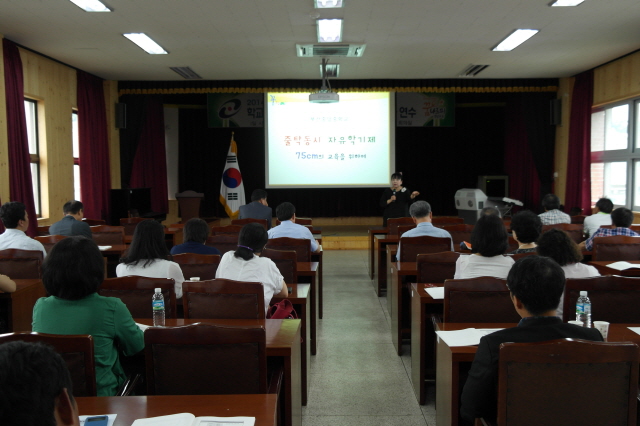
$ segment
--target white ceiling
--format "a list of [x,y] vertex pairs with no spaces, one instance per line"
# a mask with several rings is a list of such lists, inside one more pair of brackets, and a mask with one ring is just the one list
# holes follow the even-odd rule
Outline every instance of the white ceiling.
[[[318,79],[320,58],[297,58],[295,43],[317,43],[314,13],[327,18],[344,17],[343,41],[350,43],[367,43],[363,58],[335,58],[330,61],[340,63],[340,79],[405,79],[454,78],[471,63],[491,65],[476,78],[540,78],[569,76],[591,68],[640,48],[640,0],[587,0],[578,7],[548,7],[549,0],[347,0],[343,9],[313,9],[312,0],[104,0],[113,13],[87,13],[67,0],[0,0],[0,33],[10,40],[70,65],[110,80],[183,80],[168,67],[189,66],[206,80],[285,79]],[[541,31],[513,52],[492,52],[491,48],[516,28],[534,28]],[[168,51],[169,55],[148,55],[121,35],[127,32],[145,32]]]

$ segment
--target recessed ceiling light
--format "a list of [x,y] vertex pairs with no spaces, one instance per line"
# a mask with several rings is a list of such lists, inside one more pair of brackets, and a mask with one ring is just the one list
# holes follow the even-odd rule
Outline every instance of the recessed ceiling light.
[[342,42],[342,19],[318,19],[317,24],[318,42]]
[[88,12],[111,12],[111,10],[98,0],[69,0],[73,3],[82,9]]
[[314,0],[314,7],[317,8],[342,8],[343,6],[343,0]]
[[154,41],[145,34],[143,33],[129,33],[127,34],[122,34],[148,53],[151,54],[168,54],[168,52],[166,51]]
[[533,29],[518,29],[513,32],[496,46],[491,50],[496,51],[510,51],[514,49],[539,32],[539,30]]
[[583,2],[585,0],[556,0],[549,4],[549,6],[554,7],[564,7],[577,6]]

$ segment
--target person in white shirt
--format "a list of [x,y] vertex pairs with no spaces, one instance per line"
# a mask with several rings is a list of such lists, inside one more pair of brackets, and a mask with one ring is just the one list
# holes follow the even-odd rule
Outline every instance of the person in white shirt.
[[597,202],[593,210],[594,214],[585,218],[584,223],[584,234],[588,237],[592,235],[603,225],[612,225],[611,213],[613,209],[613,204],[611,200],[607,198],[600,198]]
[[47,253],[44,247],[40,242],[33,239],[25,234],[29,227],[29,218],[24,204],[20,202],[7,202],[0,207],[0,217],[6,229],[0,236],[0,250],[13,249],[41,251],[45,258]]
[[495,215],[484,215],[479,218],[471,235],[472,255],[461,255],[456,262],[456,267],[454,279],[462,279],[488,276],[505,279],[515,261],[509,256],[503,256],[508,248],[508,235],[502,219]]
[[260,223],[249,223],[242,228],[239,234],[238,247],[234,253],[230,251],[224,254],[216,272],[216,278],[220,278],[248,282],[258,282],[262,283],[264,290],[265,309],[268,309],[271,300],[274,295],[280,297],[287,297],[288,291],[281,274],[274,262],[270,259],[259,257],[268,240],[267,232]]
[[146,220],[139,223],[136,227],[133,236],[131,245],[115,270],[118,277],[129,276],[140,276],[154,278],[165,278],[174,279],[175,285],[176,298],[182,298],[182,285],[184,281],[184,277],[180,266],[176,263],[166,259],[170,254],[166,246],[163,226],[158,222],[154,220]]
[[295,213],[295,207],[292,203],[286,202],[282,202],[276,209],[276,215],[281,224],[268,230],[268,238],[271,239],[283,237],[291,238],[306,239],[310,240],[310,244],[311,252],[318,253],[321,249],[310,230],[306,227],[295,223],[296,218]]
[[[565,274],[565,278],[584,278],[600,276],[598,270],[593,266],[581,263],[583,256],[579,247],[565,231],[558,229],[550,229],[539,238],[537,249],[537,253],[541,256],[550,257],[560,265]],[[557,311],[557,316],[563,318],[563,293]],[[566,319],[576,319],[572,317]]]

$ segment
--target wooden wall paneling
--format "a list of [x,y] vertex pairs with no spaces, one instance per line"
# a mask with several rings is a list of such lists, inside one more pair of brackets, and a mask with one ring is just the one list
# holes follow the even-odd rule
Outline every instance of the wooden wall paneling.
[[561,109],[561,125],[556,126],[554,162],[554,169],[557,175],[554,181],[554,192],[563,202],[566,198],[566,183],[567,179],[569,132],[570,114],[573,86],[576,78],[561,78],[559,82],[558,97],[562,102]]
[[594,69],[594,106],[598,106],[634,97],[640,96],[640,79],[637,78],[640,73],[640,52],[637,52],[610,63]]
[[[4,75],[4,62],[0,59],[0,200],[2,203],[10,201],[9,182],[8,153],[8,139],[6,115],[6,101]],[[4,58],[2,42],[0,43],[0,58]],[[0,41],[2,41],[3,37],[0,33]]]

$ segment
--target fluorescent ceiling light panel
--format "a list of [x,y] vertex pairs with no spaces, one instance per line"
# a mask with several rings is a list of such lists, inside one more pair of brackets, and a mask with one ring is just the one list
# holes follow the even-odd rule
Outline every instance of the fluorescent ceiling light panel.
[[151,54],[168,54],[168,52],[166,51],[154,41],[145,34],[143,33],[129,33],[127,34],[122,34],[148,53]]
[[88,12],[111,12],[111,10],[98,0],[69,0],[73,3],[82,9]]
[[342,42],[342,19],[318,19],[317,22],[318,42]]
[[343,0],[314,0],[314,7],[317,8],[342,8],[343,6]]
[[539,30],[533,29],[518,29],[513,32],[496,46],[491,50],[496,51],[510,51],[514,49],[539,32]]
[[555,0],[548,6],[555,7],[566,7],[577,6],[583,2],[585,0]]

